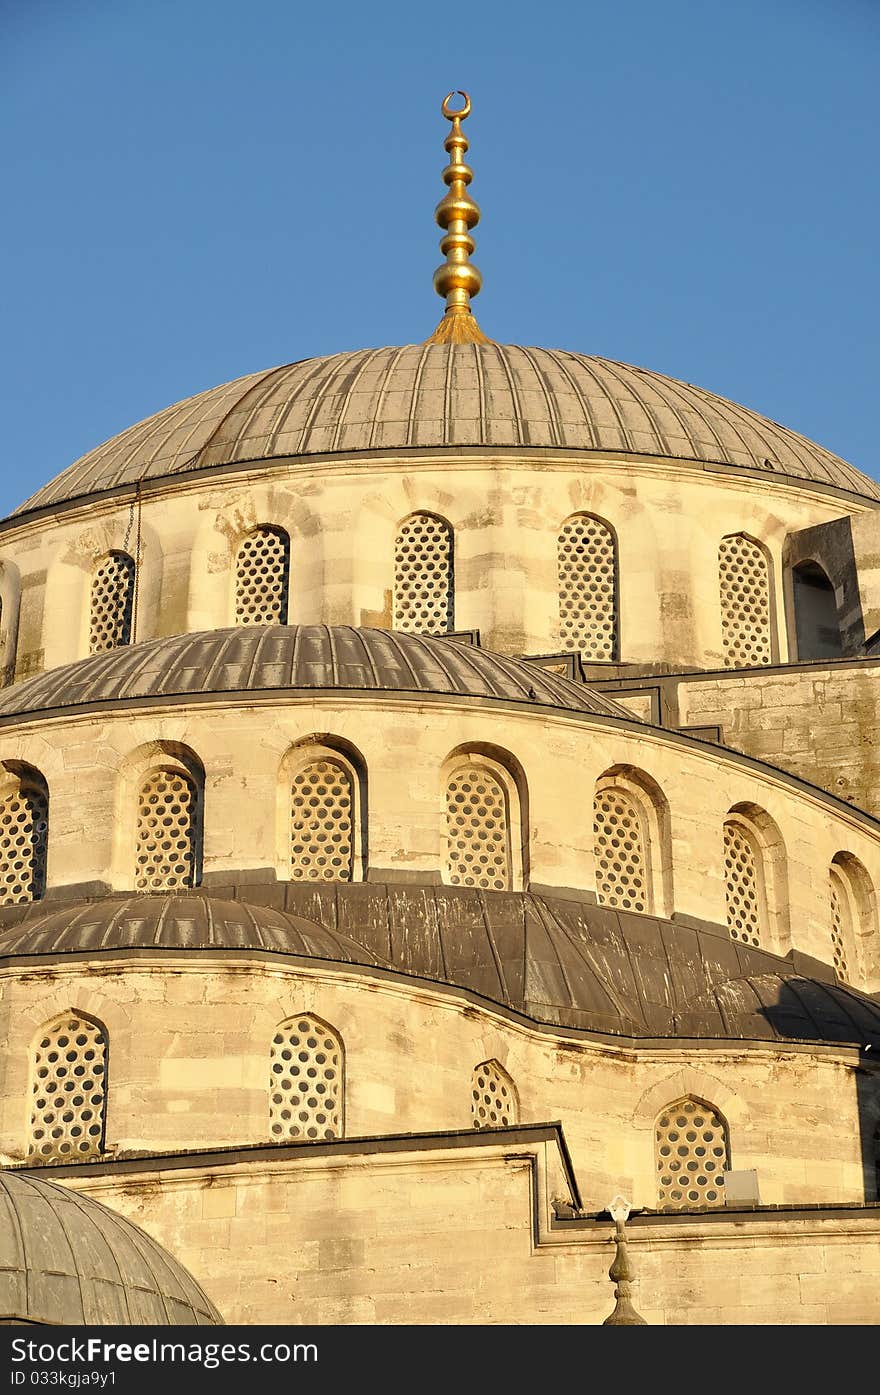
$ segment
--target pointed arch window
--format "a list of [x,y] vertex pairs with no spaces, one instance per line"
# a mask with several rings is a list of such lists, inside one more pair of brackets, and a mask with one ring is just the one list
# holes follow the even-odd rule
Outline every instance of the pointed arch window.
[[724,1171],[730,1168],[730,1158],[727,1125],[721,1115],[712,1105],[687,1096],[666,1107],[658,1117],[655,1126],[655,1160],[658,1184],[658,1207],[667,1211],[722,1206],[724,1202]]
[[356,795],[354,777],[348,763],[330,751],[299,766],[293,775],[291,793],[291,859],[290,876],[293,881],[352,881],[354,863]]
[[20,904],[38,900],[45,894],[47,866],[49,806],[47,785],[39,772],[28,767],[17,768],[14,772],[7,767],[5,796],[0,801],[0,904]]
[[269,1125],[273,1140],[316,1140],[342,1137],[344,1118],[344,1055],[342,1038],[334,1028],[311,1014],[304,1013],[280,1023],[273,1037],[270,1056],[269,1095]]
[[725,821],[723,831],[727,920],[731,938],[759,948],[766,942],[768,923],[766,888],[762,849],[757,835],[745,820],[736,818]]
[[481,1129],[511,1125],[519,1123],[519,1108],[517,1092],[511,1077],[496,1060],[488,1060],[475,1066],[472,1075],[472,1120],[474,1129]]
[[600,519],[587,514],[577,514],[563,524],[557,539],[557,558],[560,638],[563,649],[578,651],[584,657],[596,660],[612,660],[617,657],[617,571],[616,540],[611,527]]
[[642,912],[650,911],[652,902],[644,812],[634,795],[614,783],[597,788],[594,800],[594,844],[597,898],[600,903],[621,909]]
[[394,580],[393,627],[402,632],[441,635],[454,630],[454,536],[452,527],[446,520],[430,513],[420,512],[412,515],[400,524],[394,542]]
[[100,1154],[104,1148],[108,1039],[105,1027],[77,1013],[72,1012],[61,1015],[43,1026],[38,1034],[32,1057],[28,1155],[41,1161],[73,1161]]
[[163,892],[193,887],[200,880],[202,828],[201,812],[202,792],[196,781],[183,769],[169,766],[151,770],[141,785],[138,800],[136,828],[135,889],[141,892]]
[[94,573],[91,590],[90,625],[90,653],[96,653],[131,644],[134,604],[136,571],[134,559],[123,551],[114,551],[101,560]]
[[251,531],[241,542],[236,559],[236,583],[235,624],[286,624],[288,619],[290,560],[290,540],[286,530],[274,527],[262,526]]
[[724,663],[727,668],[749,667],[772,663],[772,648],[769,563],[763,548],[744,534],[726,536],[719,546],[719,580]]
[[500,773],[475,758],[461,763],[450,772],[446,786],[446,847],[447,879],[450,884],[502,891],[511,889],[512,881],[509,792]]

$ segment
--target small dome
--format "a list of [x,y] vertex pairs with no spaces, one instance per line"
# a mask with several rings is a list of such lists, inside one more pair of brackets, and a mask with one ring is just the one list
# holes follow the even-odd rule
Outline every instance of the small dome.
[[502,344],[432,344],[349,352],[295,363],[241,378],[180,402],[133,426],[80,458],[21,506],[20,513],[146,479],[180,475],[208,467],[278,458],[394,449],[482,446],[627,453],[736,467],[833,486],[876,500],[880,498],[878,484],[832,453],[755,412],[689,384],[625,364],[568,352]]
[[93,1199],[26,1172],[0,1171],[0,1275],[3,1279],[0,1322],[22,1322],[52,1325],[218,1325],[224,1320],[184,1266],[133,1223]]
[[249,691],[333,689],[444,694],[551,706],[597,715],[637,720],[630,711],[584,686],[524,661],[501,656],[465,643],[368,628],[272,625],[244,626],[159,639],[107,651],[36,676],[6,690],[0,698],[0,718],[100,702],[113,703],[140,698]]
[[1,912],[0,959],[36,958],[87,952],[91,956],[128,950],[260,952],[322,959],[462,989],[541,1024],[633,1039],[811,1041],[880,1047],[880,1003],[843,985],[800,976],[784,958],[730,940],[711,929],[693,930],[670,921],[550,895],[482,892],[471,888],[432,885],[326,884],[293,883],[272,888],[278,909],[210,898],[198,893],[118,897],[48,909],[38,903]]

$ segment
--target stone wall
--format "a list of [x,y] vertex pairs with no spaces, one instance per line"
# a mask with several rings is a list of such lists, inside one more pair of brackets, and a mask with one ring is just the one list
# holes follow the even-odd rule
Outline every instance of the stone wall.
[[[373,1142],[303,1148],[52,1170],[51,1178],[88,1193],[141,1225],[188,1267],[229,1323],[600,1324],[615,1305],[607,1269],[613,1254],[608,1221],[554,1222],[553,1197],[572,1198],[555,1128],[546,1126],[477,1135],[389,1140],[382,1151]],[[742,1211],[723,1215],[635,1217],[630,1223],[630,1255],[636,1271],[635,1305],[650,1324],[877,1324],[880,1320],[880,1206],[825,1211]]]

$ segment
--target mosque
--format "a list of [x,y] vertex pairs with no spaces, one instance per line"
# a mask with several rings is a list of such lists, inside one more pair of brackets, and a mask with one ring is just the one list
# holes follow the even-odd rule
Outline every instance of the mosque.
[[827,1324],[880,1322],[880,485],[829,451],[738,404],[651,371],[575,352],[497,344],[478,328],[465,94],[449,94],[437,288],[446,312],[425,343],[336,354],[256,372],[161,410],[70,464],[0,524],[0,1320],[14,1323],[601,1324],[612,1308],[610,1215],[625,1215],[634,1307],[648,1324]]

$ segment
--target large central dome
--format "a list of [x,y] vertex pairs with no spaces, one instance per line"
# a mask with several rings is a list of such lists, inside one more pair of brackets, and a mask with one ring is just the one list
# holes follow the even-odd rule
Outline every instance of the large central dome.
[[798,434],[724,398],[656,373],[601,358],[555,350],[486,344],[432,343],[343,353],[299,362],[244,377],[182,401],[135,425],[82,457],[29,499],[17,512],[51,505],[145,479],[175,475],[214,466],[287,457],[438,447],[479,447],[595,451],[675,459],[760,471],[837,487],[878,501],[880,487],[853,466]]

